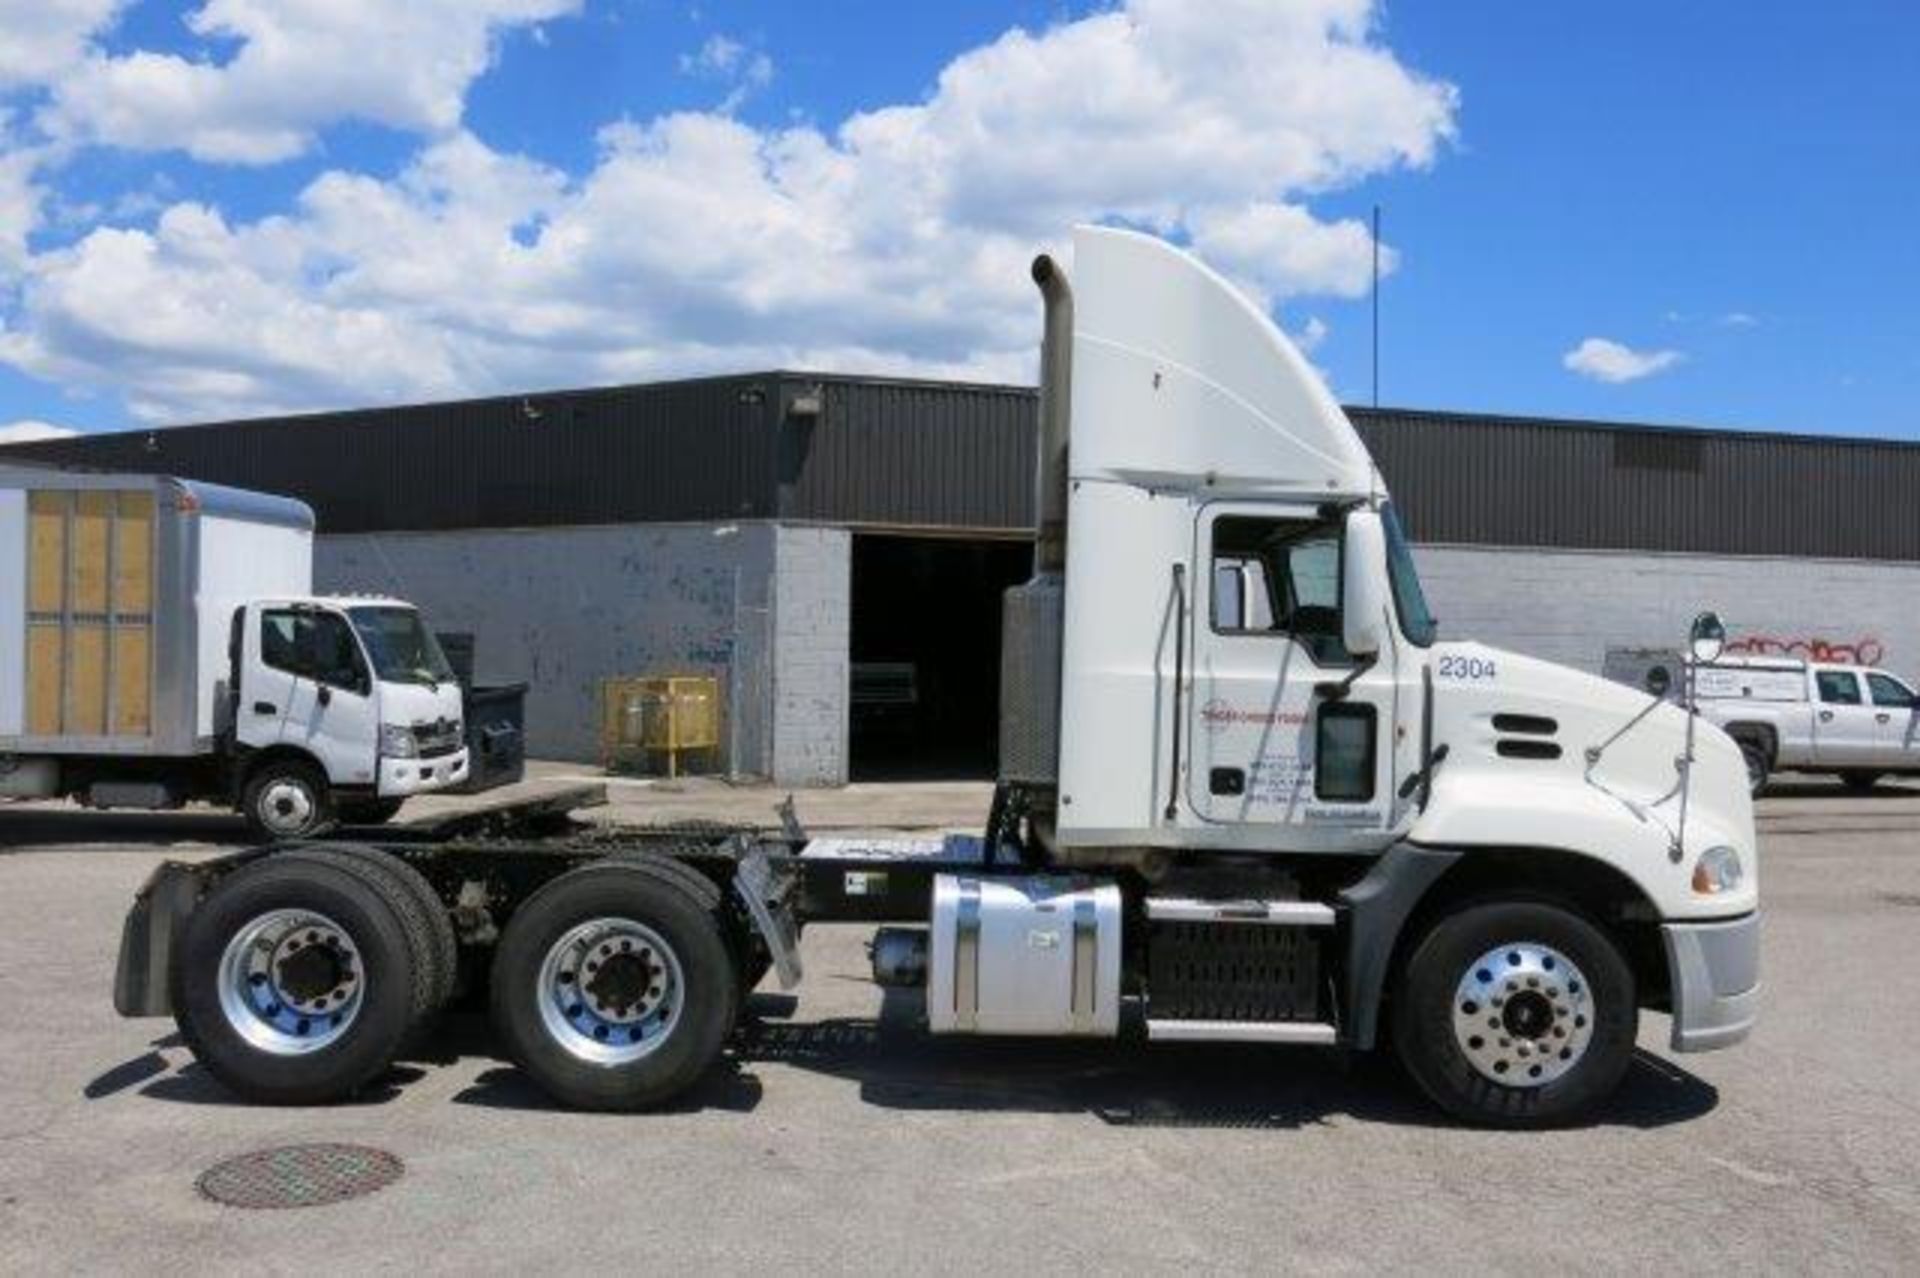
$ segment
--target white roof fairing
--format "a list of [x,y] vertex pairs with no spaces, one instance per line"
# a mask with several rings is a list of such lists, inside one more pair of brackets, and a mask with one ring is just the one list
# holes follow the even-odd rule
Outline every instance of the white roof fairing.
[[1379,495],[1383,490],[1369,452],[1317,374],[1275,324],[1237,289],[1190,254],[1151,236],[1109,227],[1075,227],[1072,282],[1075,304],[1069,468],[1074,480],[1112,480],[1155,488],[1213,487],[1224,492],[1293,493],[1317,499]]

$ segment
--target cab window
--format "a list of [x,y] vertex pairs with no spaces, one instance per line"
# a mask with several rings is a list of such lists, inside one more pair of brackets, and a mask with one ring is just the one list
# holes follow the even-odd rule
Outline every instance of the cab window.
[[1351,662],[1341,639],[1341,530],[1336,523],[1224,515],[1213,523],[1212,566],[1213,599],[1211,621],[1215,632],[1231,634],[1263,634],[1296,639],[1319,665],[1337,665]]
[[1881,707],[1912,708],[1916,701],[1914,692],[1898,680],[1881,673],[1870,673],[1866,676],[1873,704]]
[[1820,701],[1830,704],[1857,705],[1862,703],[1858,679],[1852,672],[1838,671],[1822,671],[1815,674]]
[[261,644],[262,662],[272,668],[341,689],[365,690],[368,682],[360,650],[346,619],[336,614],[292,609],[268,609],[261,614]]

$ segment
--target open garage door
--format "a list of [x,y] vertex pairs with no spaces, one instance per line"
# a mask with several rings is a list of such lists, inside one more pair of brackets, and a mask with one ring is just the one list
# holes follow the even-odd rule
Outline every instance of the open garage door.
[[996,769],[1001,600],[1004,590],[1030,576],[1032,553],[1030,542],[858,534],[853,541],[850,718],[851,773],[855,780],[897,778],[992,778]]

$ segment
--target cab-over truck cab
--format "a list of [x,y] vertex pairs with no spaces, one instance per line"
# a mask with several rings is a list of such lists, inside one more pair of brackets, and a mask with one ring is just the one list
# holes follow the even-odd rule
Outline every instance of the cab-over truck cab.
[[376,823],[392,816],[406,798],[465,781],[468,767],[458,682],[440,647],[414,607],[389,598],[356,597],[255,600],[235,610],[232,625],[231,762],[240,809],[262,835],[296,839],[325,829],[336,820]]

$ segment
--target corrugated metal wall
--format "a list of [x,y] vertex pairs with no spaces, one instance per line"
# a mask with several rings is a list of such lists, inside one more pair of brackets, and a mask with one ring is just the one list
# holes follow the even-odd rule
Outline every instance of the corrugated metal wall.
[[1350,414],[1376,457],[1416,540],[1435,543],[1644,550],[1920,561],[1920,446],[1901,443],[1648,428],[1388,410],[1351,409]]
[[[1030,526],[1035,394],[1019,388],[771,373],[21,444],[0,455],[109,469],[170,473],[300,497],[315,507],[324,532],[772,518],[891,528],[1016,535]],[[1785,555],[1920,562],[1920,445],[1616,426],[1606,424],[1351,408],[1418,540],[1436,543]],[[793,400],[820,393],[817,418],[789,413]]]
[[1022,531],[1032,528],[1036,398],[1031,390],[1000,387],[959,388],[939,385],[890,382],[824,382],[824,410],[817,422],[789,418],[782,431],[782,516],[837,523],[927,528]]

